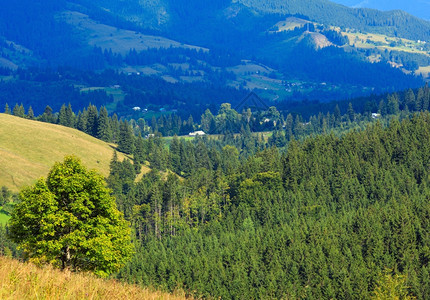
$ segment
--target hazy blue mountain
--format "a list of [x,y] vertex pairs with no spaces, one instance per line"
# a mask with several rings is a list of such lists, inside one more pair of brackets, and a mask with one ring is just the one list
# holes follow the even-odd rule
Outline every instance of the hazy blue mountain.
[[350,7],[363,8],[372,8],[385,11],[390,10],[403,10],[411,14],[426,20],[430,20],[430,1],[428,0],[371,0],[331,0],[334,2],[342,4]]
[[[182,72],[151,70],[160,76],[169,75],[168,80],[181,81],[181,77],[187,77],[196,70],[208,76],[197,80],[263,89],[272,87],[258,84],[261,78],[254,78],[254,82],[249,82],[250,73],[256,74],[255,66],[263,65],[267,72],[264,81],[278,84],[278,89],[291,96],[293,90],[281,85],[283,81],[298,80],[314,87],[320,83],[329,83],[327,91],[331,93],[341,90],[340,95],[348,95],[351,86],[360,91],[383,91],[420,85],[421,80],[405,74],[399,69],[391,68],[387,62],[406,67],[406,71],[415,71],[418,67],[430,65],[427,53],[417,53],[415,58],[403,53],[392,53],[384,48],[377,49],[381,41],[368,41],[367,48],[360,49],[344,40],[344,36],[329,29],[333,25],[344,30],[352,30],[352,34],[378,33],[386,35],[382,41],[393,45],[392,49],[401,49],[404,45],[397,46],[399,36],[413,40],[430,41],[430,23],[402,11],[384,12],[371,9],[354,9],[326,0],[217,0],[130,0],[126,1],[110,0],[24,0],[16,1],[0,0],[0,58],[7,61],[4,66],[12,64],[25,67],[31,64],[31,60],[22,56],[21,47],[27,49],[38,65],[45,67],[65,65],[83,69],[100,70],[107,68],[122,70],[140,65],[159,64],[168,69],[173,57],[177,58],[186,55],[193,64],[190,69]],[[286,30],[277,30],[278,24],[295,17],[300,23],[309,25]],[[157,52],[141,54],[150,48],[173,48],[165,57],[158,57]],[[197,51],[212,51],[207,55],[178,51],[174,49],[193,49]],[[249,69],[239,66],[245,62],[252,62],[253,67]],[[229,69],[240,74],[238,78],[228,74]],[[351,36],[366,43],[368,37]],[[316,89],[311,98],[322,97]],[[423,43],[421,52],[428,51]],[[10,41],[19,46],[13,48]]]

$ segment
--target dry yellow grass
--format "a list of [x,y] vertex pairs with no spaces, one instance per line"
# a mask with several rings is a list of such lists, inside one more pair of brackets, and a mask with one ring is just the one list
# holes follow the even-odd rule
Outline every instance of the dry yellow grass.
[[421,75],[425,78],[430,77],[430,66],[425,66],[427,67],[421,67],[417,70],[415,74],[417,75]]
[[278,22],[275,26],[278,27],[278,28],[277,32],[288,31],[293,30],[297,28],[300,28],[304,26],[308,23],[312,23],[312,22],[302,19],[294,17],[288,17],[286,20]]
[[69,271],[61,271],[47,266],[40,268],[28,263],[22,263],[16,260],[0,256],[0,299],[6,300],[19,299],[101,299],[165,299],[185,299],[184,295],[179,294],[173,295],[157,291],[152,291],[148,289],[144,289],[134,285],[123,284],[115,280],[108,280],[97,278],[93,276],[85,274],[73,273]]
[[[43,176],[46,177],[50,169],[55,162],[64,160],[64,156],[72,154],[82,159],[84,165],[90,169],[95,169],[105,176],[109,175],[109,163],[113,156],[114,146],[92,137],[84,133],[74,129],[57,125],[28,120],[5,114],[0,114],[0,186],[6,186],[14,191],[16,191],[25,186],[33,184],[35,180]],[[121,161],[124,157],[120,152],[118,156]]]

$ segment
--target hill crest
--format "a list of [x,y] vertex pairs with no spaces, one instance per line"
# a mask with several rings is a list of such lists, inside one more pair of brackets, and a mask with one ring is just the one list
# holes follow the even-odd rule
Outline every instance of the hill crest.
[[[109,144],[88,135],[75,129],[58,125],[29,120],[5,114],[0,114],[0,186],[5,186],[14,191],[31,184],[37,179],[42,176],[46,176],[50,168],[55,162],[63,160],[64,156],[71,154],[78,156],[89,169],[95,169],[106,177],[109,173],[109,164],[113,156],[115,145]],[[125,159],[125,155],[118,153],[119,160]]]

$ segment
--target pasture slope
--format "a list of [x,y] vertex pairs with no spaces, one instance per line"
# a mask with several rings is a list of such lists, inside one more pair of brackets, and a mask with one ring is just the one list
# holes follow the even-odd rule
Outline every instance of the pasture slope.
[[0,299],[88,299],[122,299],[126,300],[139,299],[185,299],[183,293],[178,292],[174,295],[121,283],[115,280],[108,280],[97,278],[91,275],[57,270],[47,266],[40,268],[28,263],[23,263],[6,257],[0,256]]
[[[0,187],[5,186],[13,191],[17,191],[23,187],[33,184],[40,177],[46,177],[50,169],[55,162],[62,161],[66,155],[75,155],[80,158],[85,166],[90,169],[95,169],[105,176],[109,175],[109,165],[114,153],[115,145],[109,144],[88,135],[78,130],[58,125],[45,123],[21,118],[6,114],[0,114]],[[124,159],[124,155],[118,152],[118,156],[120,160]]]

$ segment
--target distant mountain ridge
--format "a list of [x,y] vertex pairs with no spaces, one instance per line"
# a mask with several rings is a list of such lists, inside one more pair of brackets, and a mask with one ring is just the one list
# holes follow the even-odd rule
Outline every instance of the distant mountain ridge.
[[426,0],[411,0],[407,1],[401,0],[331,0],[334,2],[347,6],[357,8],[371,8],[380,10],[384,11],[393,10],[403,10],[411,14],[426,20],[430,20],[430,1]]
[[[423,79],[408,74],[421,73],[425,79],[430,71],[430,23],[401,11],[385,12],[369,9],[353,9],[325,0],[270,0],[266,1],[248,0],[152,0],[148,1],[86,0],[22,0],[15,2],[0,0],[0,68],[37,66],[45,67],[67,66],[83,70],[113,69],[120,72],[158,77],[171,83],[200,82],[228,87],[276,91],[266,96],[270,99],[306,98],[309,91],[312,97],[327,100],[331,92],[336,97],[350,97],[358,91],[390,91],[420,86]],[[251,62],[252,66],[264,65],[273,70],[264,74],[249,70],[244,71],[246,62]],[[280,30],[275,28],[289,18],[302,25]],[[309,87],[302,96],[303,89],[291,89],[289,85],[294,79]],[[317,87],[321,83],[327,83],[325,94]],[[155,50],[160,48],[173,49],[162,53]],[[202,55],[199,51],[207,51],[208,55]],[[182,50],[196,49],[193,53]],[[30,50],[26,52],[18,51],[25,48]]]
[[[430,23],[401,11],[384,12],[365,8],[351,8],[326,0],[270,0],[266,1],[252,0],[224,0],[220,1],[198,0],[192,0],[186,1],[182,0],[130,1],[126,4],[122,1],[120,6],[117,1],[108,0],[104,1],[95,0],[95,3],[104,10],[127,21],[143,27],[166,31],[170,31],[177,26],[178,21],[182,23],[194,23],[196,18],[204,22],[204,17],[210,17],[210,22],[215,22],[219,19],[232,19],[244,13],[244,8],[248,9],[248,14],[256,17],[269,14],[278,15],[299,15],[306,16],[312,20],[323,24],[347,27],[374,32],[384,31],[387,33],[413,39],[430,40]],[[90,0],[71,0],[82,5],[94,7],[94,4],[88,4]]]
[[118,28],[166,37],[184,43],[205,47],[237,48],[237,45],[264,33],[270,27],[287,16],[296,15],[326,26],[335,26],[417,40],[430,41],[430,23],[401,11],[383,12],[370,9],[354,9],[325,0],[270,0],[266,1],[252,0],[175,0],[127,1],[105,0],[58,0],[35,1],[25,0],[15,2],[0,0],[0,36],[35,51],[36,55],[50,59],[59,57],[79,55],[76,50],[86,51],[81,32],[76,26],[80,25],[67,22],[67,11],[78,12],[89,16],[92,20]]

